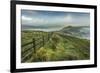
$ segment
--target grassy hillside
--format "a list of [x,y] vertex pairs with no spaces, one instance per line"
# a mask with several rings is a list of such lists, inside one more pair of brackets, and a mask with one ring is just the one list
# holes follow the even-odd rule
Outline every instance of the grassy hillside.
[[38,38],[39,38],[48,34],[47,32],[39,31],[22,31],[21,36],[21,41],[22,45],[28,42],[32,41],[33,38],[37,39]]
[[[36,53],[32,53],[32,56],[30,60],[26,61],[27,62],[36,62],[51,61],[57,61],[72,60],[85,60],[90,58],[90,44],[89,40],[85,39],[81,39],[74,37],[66,35],[59,34],[54,32],[52,36],[49,40],[49,41],[45,43],[45,45],[40,48],[37,48]],[[24,33],[24,38],[21,39],[25,41],[25,35]],[[43,35],[43,34],[44,33],[40,34]],[[33,37],[35,36],[33,35],[32,35]],[[31,33],[33,33],[32,31]]]
[[34,55],[33,60],[34,61],[57,61],[72,60],[84,60],[89,59],[90,55],[90,50],[89,49],[90,45],[89,47],[89,41],[84,39],[80,39],[69,36],[64,36],[57,34],[53,34],[52,38],[51,36],[50,42],[49,40],[45,45],[46,46],[41,47],[39,50],[38,49],[36,54],[32,54]]

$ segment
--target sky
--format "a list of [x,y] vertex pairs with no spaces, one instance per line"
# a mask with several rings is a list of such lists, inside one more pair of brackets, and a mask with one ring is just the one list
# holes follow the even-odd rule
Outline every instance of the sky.
[[54,31],[59,30],[65,27],[70,26],[89,26],[90,24],[90,14],[88,13],[84,13],[80,12],[82,13],[76,12],[67,12],[53,11],[46,11],[32,10],[21,10],[21,18],[22,30],[26,29],[33,30],[37,30],[50,31]]

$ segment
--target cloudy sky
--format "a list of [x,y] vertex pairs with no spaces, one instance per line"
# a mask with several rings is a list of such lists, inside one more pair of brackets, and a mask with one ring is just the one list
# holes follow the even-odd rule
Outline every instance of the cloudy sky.
[[90,25],[90,14],[88,13],[71,12],[60,12],[56,11],[58,12],[54,11],[44,11],[30,10],[21,10],[21,18],[22,30],[26,29],[39,30],[49,31],[58,30],[62,29],[62,28],[70,25],[73,26],[86,26]]

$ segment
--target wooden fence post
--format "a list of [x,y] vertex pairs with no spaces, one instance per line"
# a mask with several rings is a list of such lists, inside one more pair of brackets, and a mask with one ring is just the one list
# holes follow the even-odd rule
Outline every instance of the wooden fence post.
[[44,45],[44,36],[42,37],[43,41],[43,47]]
[[36,53],[36,47],[35,38],[33,38],[33,45],[34,53]]

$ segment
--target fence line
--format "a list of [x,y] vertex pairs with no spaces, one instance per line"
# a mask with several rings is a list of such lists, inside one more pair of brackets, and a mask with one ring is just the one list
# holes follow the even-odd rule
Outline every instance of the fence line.
[[[30,42],[26,43],[21,46],[23,48],[21,53],[22,53],[22,56],[21,57],[23,59],[21,61],[24,62],[28,60],[31,59],[32,56],[31,56],[33,53],[36,53],[36,51],[39,48],[45,45],[46,42],[49,40],[53,33],[52,32],[47,34],[47,35],[44,36],[43,34],[42,37],[36,39],[36,38],[32,38],[32,41],[30,41]],[[27,47],[25,48],[25,47]],[[23,47],[24,47],[24,48]]]

